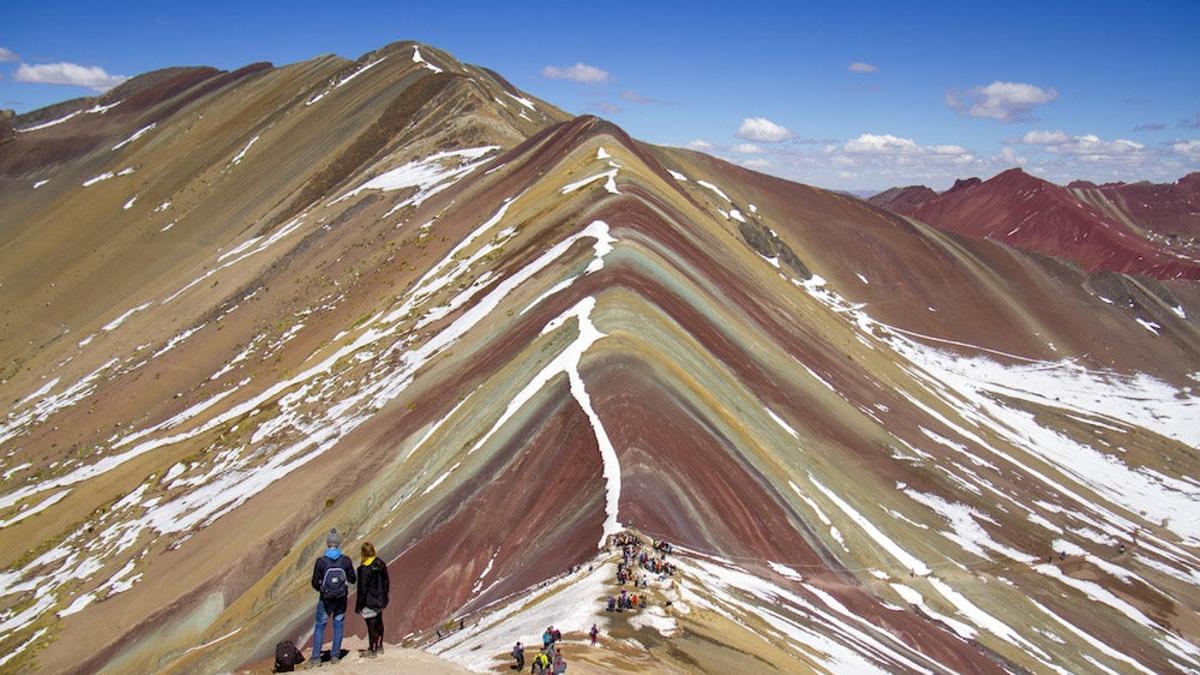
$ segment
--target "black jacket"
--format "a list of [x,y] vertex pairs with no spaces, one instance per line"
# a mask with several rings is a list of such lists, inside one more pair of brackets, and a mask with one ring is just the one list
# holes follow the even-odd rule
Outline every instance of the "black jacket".
[[381,610],[387,606],[390,583],[386,564],[377,556],[369,566],[360,565],[358,569],[358,581],[355,612],[360,614],[364,608],[370,608],[374,610]]
[[330,567],[335,565],[342,568],[345,572],[348,584],[356,584],[357,580],[353,563],[349,557],[343,554],[335,560],[330,559],[327,555],[323,554],[315,561],[311,584],[314,590],[320,592],[322,582],[326,572]]

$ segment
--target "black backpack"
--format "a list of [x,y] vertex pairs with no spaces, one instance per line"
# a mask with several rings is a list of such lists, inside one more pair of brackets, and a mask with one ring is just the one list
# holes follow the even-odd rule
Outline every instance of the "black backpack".
[[331,565],[327,569],[322,580],[320,591],[321,597],[327,599],[337,599],[346,597],[348,594],[348,581],[346,573],[343,567],[339,563],[340,557],[338,561],[333,561]]
[[275,664],[273,672],[277,673],[288,672],[294,672],[295,667],[305,661],[304,657],[299,651],[291,640],[285,640],[280,642],[276,645],[275,656]]

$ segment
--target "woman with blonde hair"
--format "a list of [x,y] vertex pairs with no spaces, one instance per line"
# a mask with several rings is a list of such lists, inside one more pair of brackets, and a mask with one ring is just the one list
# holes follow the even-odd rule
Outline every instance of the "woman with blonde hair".
[[366,542],[361,545],[362,562],[358,570],[358,584],[355,611],[363,616],[368,629],[369,647],[365,656],[372,657],[383,651],[383,633],[384,629],[382,613],[388,603],[389,581],[387,566],[377,555],[376,550],[372,543]]

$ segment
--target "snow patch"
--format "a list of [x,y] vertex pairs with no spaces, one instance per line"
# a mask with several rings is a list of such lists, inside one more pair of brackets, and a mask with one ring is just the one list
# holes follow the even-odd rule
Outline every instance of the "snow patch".
[[240,163],[246,154],[250,149],[259,139],[261,135],[255,135],[233,158],[231,161],[232,166]]
[[143,127],[132,134],[131,136],[112,147],[112,151],[118,150],[126,145],[131,143],[137,140],[156,127],[156,122]]
[[702,180],[697,180],[697,184],[712,191],[726,201],[732,204],[732,201],[721,188],[709,182]]

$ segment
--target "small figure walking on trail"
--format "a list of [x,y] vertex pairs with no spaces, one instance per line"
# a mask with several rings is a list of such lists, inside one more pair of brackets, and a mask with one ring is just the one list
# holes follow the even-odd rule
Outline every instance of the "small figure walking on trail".
[[543,646],[543,650],[549,647],[553,640],[552,632],[553,628],[552,626],[546,629],[542,636]]
[[545,651],[543,651],[533,658],[530,672],[539,675],[545,675],[550,665],[550,661]]
[[566,671],[567,667],[566,663],[561,654],[556,654],[553,660],[552,675],[564,675]]
[[596,625],[594,623],[589,632],[589,634],[591,641],[591,646],[596,646],[599,631]]
[[515,645],[511,653],[516,662],[512,669],[519,671],[523,670],[525,660],[524,657],[524,648],[521,642],[519,640]]

